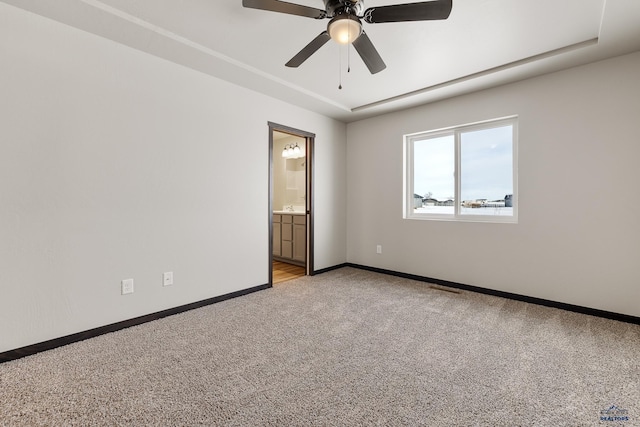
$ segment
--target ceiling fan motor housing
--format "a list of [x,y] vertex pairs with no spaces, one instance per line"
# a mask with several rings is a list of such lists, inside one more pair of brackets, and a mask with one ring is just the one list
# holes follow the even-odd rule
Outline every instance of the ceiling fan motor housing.
[[362,0],[324,0],[325,5],[325,9],[327,13],[327,17],[332,17],[345,14],[352,15],[356,15],[360,16],[364,9],[364,5]]

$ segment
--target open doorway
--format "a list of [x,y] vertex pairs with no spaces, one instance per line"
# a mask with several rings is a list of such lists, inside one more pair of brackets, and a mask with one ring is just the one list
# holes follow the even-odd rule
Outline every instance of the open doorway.
[[314,135],[306,132],[273,123],[269,123],[269,254],[269,284],[271,285],[305,275],[311,275],[313,271],[313,208],[312,175]]

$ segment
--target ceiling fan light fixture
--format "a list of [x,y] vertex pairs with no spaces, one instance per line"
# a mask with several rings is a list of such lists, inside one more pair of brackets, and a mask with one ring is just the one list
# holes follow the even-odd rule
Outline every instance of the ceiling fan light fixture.
[[360,21],[355,15],[343,14],[334,17],[328,24],[328,31],[331,38],[339,44],[352,44],[362,33],[362,25]]

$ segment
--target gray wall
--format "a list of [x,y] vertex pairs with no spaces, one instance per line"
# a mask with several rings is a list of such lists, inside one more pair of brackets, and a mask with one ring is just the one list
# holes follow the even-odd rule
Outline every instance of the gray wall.
[[[268,121],[315,133],[315,268],[320,270],[346,261],[639,316],[640,282],[636,266],[640,245],[640,198],[635,194],[639,176],[640,53],[631,55],[347,125],[0,3],[0,289],[0,352],[265,283],[268,279],[268,232],[267,191]],[[402,220],[402,135],[514,114],[520,115],[519,166],[520,211],[518,225]],[[120,280],[135,278],[135,294],[120,296]],[[174,271],[175,286],[163,288],[160,279],[163,271]],[[383,244],[383,254],[375,254],[375,244]]]
[[[268,283],[268,121],[316,133],[315,186],[315,268],[319,269],[346,262],[346,166],[346,128],[344,124],[38,16],[0,3],[0,266],[0,352],[200,300]],[[135,294],[120,296],[120,280],[134,277]],[[175,286],[162,288],[162,272],[174,271]]]
[[[640,53],[625,56],[400,112],[349,124],[347,129],[348,177],[347,261],[355,263],[632,315],[640,316],[640,275],[638,265],[640,250],[640,199],[638,195],[640,147]],[[497,224],[402,220],[403,159],[403,134],[475,122],[515,114],[519,115],[519,224]],[[376,254],[376,244],[383,245],[383,254]]]

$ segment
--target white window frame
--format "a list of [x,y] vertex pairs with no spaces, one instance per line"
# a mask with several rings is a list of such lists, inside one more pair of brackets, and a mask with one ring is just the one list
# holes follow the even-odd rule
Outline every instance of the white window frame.
[[[403,219],[431,220],[474,222],[509,223],[518,223],[518,115],[506,117],[417,133],[404,135],[403,157],[404,161]],[[461,134],[467,132],[501,127],[512,125],[512,150],[513,194],[512,198],[513,210],[513,215],[469,215],[461,212],[461,178],[461,162],[460,158]],[[454,214],[416,213],[413,208],[414,200],[414,142],[437,137],[454,136],[455,154],[454,173],[455,177]]]

